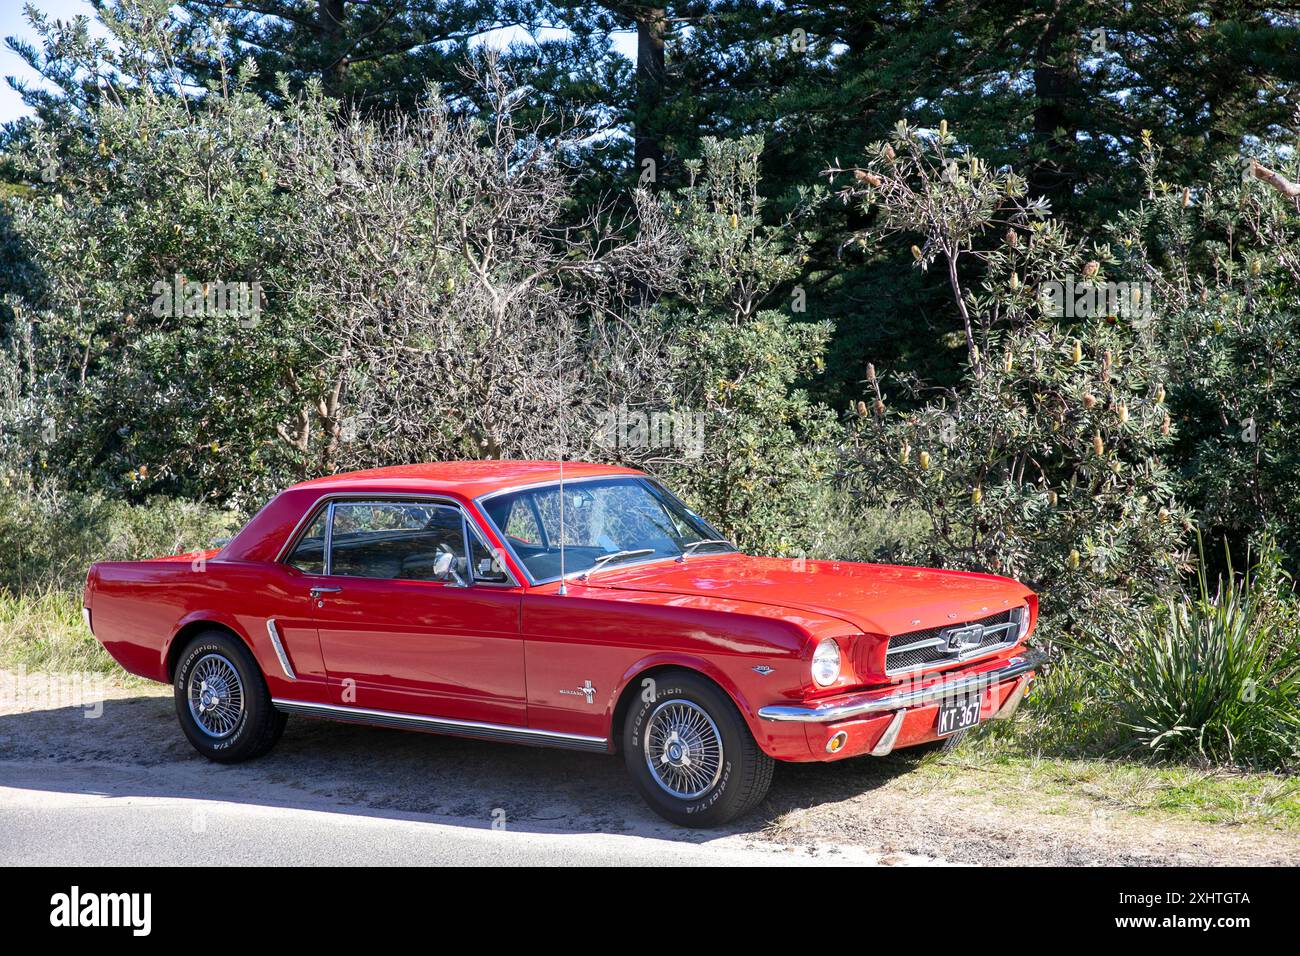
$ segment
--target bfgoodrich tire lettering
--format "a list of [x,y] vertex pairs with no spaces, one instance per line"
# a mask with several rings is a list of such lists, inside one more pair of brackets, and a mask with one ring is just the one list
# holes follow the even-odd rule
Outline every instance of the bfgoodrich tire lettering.
[[[231,763],[251,759],[268,752],[283,732],[288,717],[274,709],[263,675],[253,656],[244,643],[226,631],[210,630],[197,635],[182,652],[175,672],[174,693],[177,716],[185,736],[199,753],[216,762]],[[205,728],[199,719],[195,699],[198,689],[195,685],[196,669],[221,672],[229,667],[238,675],[222,685],[222,695],[232,695],[237,687],[239,702],[237,716]]]
[[623,727],[622,750],[631,779],[651,808],[674,824],[691,827],[720,826],[749,812],[764,798],[770,786],[774,763],[758,746],[733,701],[711,681],[689,671],[665,673],[655,678],[653,700],[641,695],[630,705]]

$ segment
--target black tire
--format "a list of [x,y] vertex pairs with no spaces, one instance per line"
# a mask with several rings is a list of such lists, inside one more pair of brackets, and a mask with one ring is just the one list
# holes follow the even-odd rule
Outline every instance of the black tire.
[[[232,763],[253,759],[268,752],[282,736],[288,717],[274,708],[263,676],[252,654],[243,642],[226,631],[213,629],[196,635],[183,650],[176,668],[173,686],[178,720],[187,739],[200,754],[215,762]],[[213,727],[205,728],[195,711],[205,700],[218,700],[217,707],[223,707],[219,697],[203,698],[205,683],[197,678],[204,673],[215,675],[213,681],[225,696],[224,711],[212,711],[202,719],[212,723]],[[238,678],[238,684],[222,679],[230,677],[226,668],[232,668]],[[201,698],[191,707],[191,690]],[[238,690],[238,708],[232,703]],[[194,688],[190,686],[192,673],[196,678]]]
[[[625,762],[635,786],[653,810],[674,824],[697,828],[720,826],[751,811],[764,799],[770,786],[775,761],[759,748],[736,706],[722,690],[702,676],[685,670],[657,674],[652,688],[642,684],[641,692],[632,703],[624,721],[622,746]],[[680,788],[691,796],[674,795],[650,768],[646,752],[652,747],[664,743],[663,731],[675,714],[683,714],[700,728],[701,736],[686,741],[685,753],[691,773],[702,775],[700,784]],[[711,743],[715,729],[722,748],[716,759],[699,752],[703,743]],[[660,746],[660,766],[669,747]],[[695,764],[689,763],[692,748],[697,751]],[[678,767],[671,766],[660,772],[671,775]]]
[[919,754],[933,754],[947,755],[956,750],[967,738],[973,728],[968,727],[953,733],[945,737],[907,749],[914,750]]

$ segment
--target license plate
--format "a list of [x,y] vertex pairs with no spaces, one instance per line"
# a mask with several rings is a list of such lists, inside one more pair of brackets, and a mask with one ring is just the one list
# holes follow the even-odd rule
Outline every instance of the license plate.
[[937,722],[937,734],[942,737],[973,726],[979,722],[981,709],[981,696],[975,695],[968,698],[959,698],[942,702],[939,708]]

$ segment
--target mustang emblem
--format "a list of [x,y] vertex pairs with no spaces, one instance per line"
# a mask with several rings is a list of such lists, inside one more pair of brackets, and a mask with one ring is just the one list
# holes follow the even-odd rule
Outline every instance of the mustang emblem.
[[949,628],[945,633],[947,643],[945,648],[948,654],[960,654],[977,647],[984,641],[985,626],[977,623],[961,627]]
[[586,680],[582,687],[574,689],[562,689],[558,692],[563,695],[572,696],[584,696],[586,704],[593,704],[596,689],[590,680]]

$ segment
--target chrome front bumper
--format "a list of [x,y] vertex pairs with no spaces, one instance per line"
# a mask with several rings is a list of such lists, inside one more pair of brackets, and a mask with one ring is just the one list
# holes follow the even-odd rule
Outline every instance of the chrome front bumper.
[[[968,695],[1021,677],[1039,669],[1049,661],[1050,655],[1038,649],[1028,649],[1022,654],[1011,658],[997,668],[882,696],[877,696],[867,692],[840,697],[820,704],[794,705],[772,705],[761,708],[758,713],[762,720],[825,723],[913,708],[937,701]],[[1017,706],[1027,686],[1027,681],[1022,683],[1013,693]],[[1010,716],[1009,708],[1005,705],[996,716]]]

